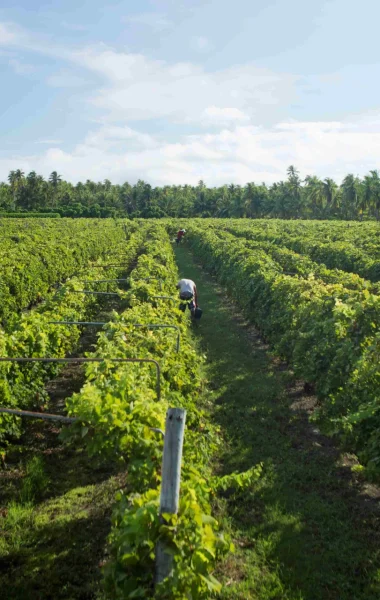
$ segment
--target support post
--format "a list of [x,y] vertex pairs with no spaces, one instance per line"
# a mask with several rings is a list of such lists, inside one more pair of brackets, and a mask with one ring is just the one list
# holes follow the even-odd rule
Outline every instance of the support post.
[[[184,435],[186,415],[186,410],[178,408],[172,408],[167,411],[162,466],[162,476],[159,513],[161,522],[164,520],[162,515],[166,513],[173,514],[178,514],[181,469],[181,465]],[[171,555],[165,552],[165,545],[164,541],[160,541],[157,545],[156,552],[156,570],[155,577],[156,585],[171,575],[173,559]]]

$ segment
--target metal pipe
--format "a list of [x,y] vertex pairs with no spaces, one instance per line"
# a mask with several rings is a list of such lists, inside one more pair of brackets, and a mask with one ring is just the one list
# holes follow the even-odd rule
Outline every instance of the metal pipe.
[[94,295],[100,295],[115,296],[119,297],[121,296],[117,293],[106,292],[102,292],[87,290],[70,290],[69,293],[78,293]]
[[56,415],[48,413],[44,413],[28,411],[11,409],[5,408],[0,408],[0,413],[4,413],[11,414],[18,416],[23,416],[35,418],[39,418],[45,420],[55,420],[72,423],[78,420],[75,418],[67,417],[59,415]]
[[161,382],[160,384],[161,371],[159,363],[155,359],[141,358],[102,358],[98,357],[90,358],[40,358],[22,357],[16,358],[0,357],[0,362],[23,363],[30,362],[53,363],[57,363],[61,364],[66,363],[81,363],[100,362],[107,363],[105,362],[124,363],[130,362],[139,363],[151,363],[155,365],[157,374],[156,379],[156,385],[157,399],[161,400]]
[[[4,413],[11,414],[16,416],[20,416],[32,418],[36,418],[44,420],[56,420],[64,422],[68,422],[73,423],[78,421],[80,419],[73,417],[69,417],[47,413],[43,413],[37,412],[11,409],[0,407],[0,413]],[[160,434],[165,439],[165,434],[163,430],[153,427],[149,427],[150,430]]]
[[126,268],[128,268],[128,265],[122,264],[105,264],[101,265],[90,265],[90,266],[85,269],[81,270],[83,271],[88,269],[87,268],[110,268],[116,267],[121,268],[121,267]]
[[73,325],[92,326],[102,326],[108,324],[108,322],[96,322],[76,321],[52,321],[47,323],[50,323],[48,324],[65,325]]
[[81,280],[81,282],[85,284],[98,283],[118,282],[127,282],[130,280],[128,279],[104,279],[102,280],[97,280],[87,281]]

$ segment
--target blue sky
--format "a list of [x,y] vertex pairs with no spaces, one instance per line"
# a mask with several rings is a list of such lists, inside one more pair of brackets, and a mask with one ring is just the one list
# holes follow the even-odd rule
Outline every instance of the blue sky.
[[349,172],[361,175],[380,165],[380,63],[378,43],[379,2],[346,0],[199,0],[189,1],[153,0],[101,2],[97,0],[3,1],[0,5],[0,60],[2,87],[0,98],[0,180],[5,180],[10,169],[35,170],[47,177],[53,169],[72,182],[86,179],[136,182],[140,177],[154,185],[196,183],[200,178],[210,185],[254,181],[271,183],[284,177],[288,164],[297,165],[302,175],[315,174],[340,180]]

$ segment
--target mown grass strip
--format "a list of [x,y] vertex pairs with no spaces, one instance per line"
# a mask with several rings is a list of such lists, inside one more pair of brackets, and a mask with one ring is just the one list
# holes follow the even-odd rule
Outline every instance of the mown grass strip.
[[236,542],[237,552],[228,558],[219,571],[224,584],[222,598],[270,600],[376,600],[380,595],[380,553],[379,514],[375,500],[365,495],[344,462],[345,458],[328,441],[309,427],[306,408],[310,398],[305,398],[292,380],[291,372],[277,369],[261,340],[234,309],[223,292],[193,260],[189,251],[181,247],[176,252],[181,276],[193,279],[197,284],[203,316],[196,333],[203,351],[207,353],[206,373],[209,380],[209,392],[215,408],[213,418],[221,426],[227,442],[223,452],[218,456],[218,464],[222,472],[241,471],[263,461],[265,473],[253,489],[244,491],[233,502],[227,498],[220,508]]

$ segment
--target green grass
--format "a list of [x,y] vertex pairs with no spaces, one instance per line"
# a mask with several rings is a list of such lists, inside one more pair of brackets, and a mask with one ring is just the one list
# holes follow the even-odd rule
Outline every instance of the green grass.
[[101,564],[105,557],[106,540],[110,530],[110,515],[116,490],[125,485],[125,474],[117,472],[116,465],[96,465],[82,447],[66,448],[59,443],[57,432],[44,435],[46,424],[39,422],[34,422],[25,436],[25,445],[18,448],[18,452],[10,453],[8,468],[0,474],[2,509],[0,513],[0,581],[1,597],[8,600],[89,600],[101,597]]
[[186,246],[177,249],[176,254],[181,276],[193,279],[197,283],[200,305],[204,312],[196,332],[202,351],[207,354],[206,374],[209,381],[209,396],[213,403],[213,419],[220,424],[227,442],[218,460],[217,468],[226,473],[236,470],[242,471],[260,462],[264,462],[264,473],[256,488],[219,503],[220,515],[234,538],[237,550],[221,567],[218,575],[224,584],[222,598],[272,600],[374,600],[380,598],[380,540],[379,513],[375,502],[363,495],[361,487],[337,449],[309,425],[306,411],[308,398],[287,369],[274,360],[256,333],[234,309],[221,290],[193,260]]

